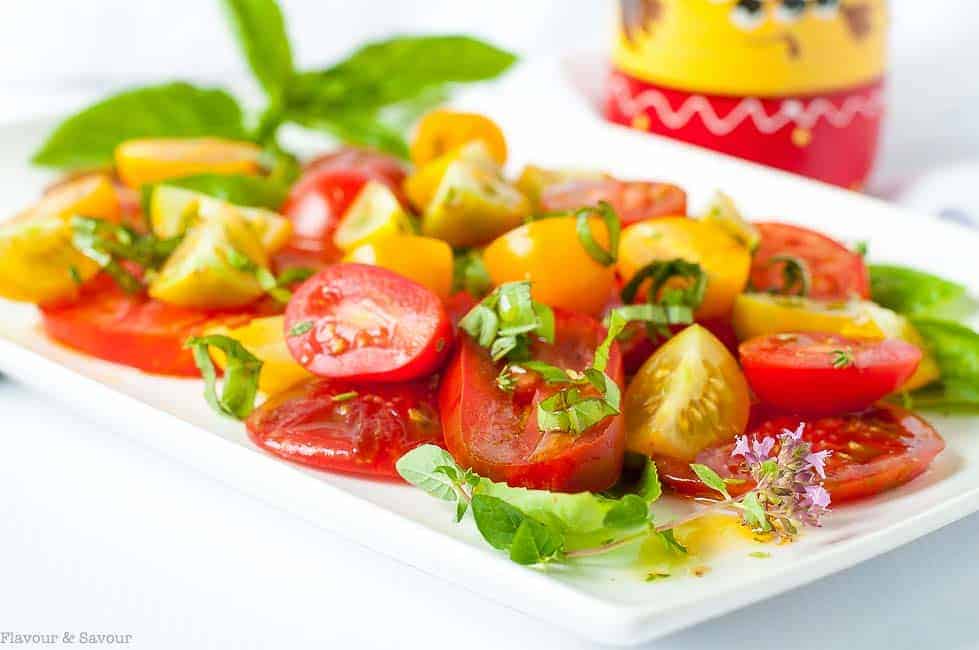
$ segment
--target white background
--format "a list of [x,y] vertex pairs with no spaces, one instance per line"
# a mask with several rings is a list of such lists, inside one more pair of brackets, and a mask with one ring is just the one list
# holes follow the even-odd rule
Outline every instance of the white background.
[[[80,418],[5,380],[0,382],[0,631],[132,633],[137,648],[444,648],[585,648],[593,646],[521,614],[424,575],[269,508]],[[60,109],[121,85],[168,77],[240,84],[245,77],[214,3],[203,0],[140,2],[133,0],[0,0],[0,120]],[[659,641],[657,648],[880,647],[979,648],[974,604],[979,596],[978,517],[972,517],[900,550],[813,585]],[[972,43],[979,27],[979,8],[972,0],[894,0],[891,113],[876,187],[887,194],[947,165],[979,160],[979,48]],[[608,1],[294,0],[284,2],[301,65],[321,65],[366,38],[402,31],[460,31],[480,34],[529,56],[605,47],[610,10]]]

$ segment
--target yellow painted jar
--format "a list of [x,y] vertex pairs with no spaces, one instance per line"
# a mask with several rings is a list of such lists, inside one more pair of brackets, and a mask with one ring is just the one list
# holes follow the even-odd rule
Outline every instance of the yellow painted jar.
[[860,188],[871,170],[884,111],[883,82],[886,56],[887,0],[619,0],[620,17],[605,108],[607,119],[643,130],[668,136],[845,187]]

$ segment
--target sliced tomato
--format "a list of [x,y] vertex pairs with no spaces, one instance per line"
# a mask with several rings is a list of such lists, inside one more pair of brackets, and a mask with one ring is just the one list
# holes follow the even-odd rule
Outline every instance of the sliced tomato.
[[[564,492],[599,491],[609,488],[619,478],[625,450],[625,440],[622,416],[608,417],[579,436],[558,432],[544,433],[537,427],[536,404],[553,391],[553,387],[542,385],[531,372],[512,394],[501,390],[495,381],[501,369],[491,359],[487,351],[465,334],[461,334],[457,349],[444,374],[439,395],[439,404],[447,447],[458,462],[483,476],[515,486]],[[605,330],[596,320],[584,315],[556,310],[556,340],[553,345],[537,342],[532,345],[532,358],[567,369],[582,371],[591,363],[595,349],[605,335]],[[621,387],[623,379],[621,357],[617,345],[613,345],[607,372]]]
[[667,216],[686,216],[686,193],[677,186],[665,183],[640,181],[625,181],[609,178],[572,181],[547,187],[541,192],[539,209],[543,212],[553,212],[573,210],[583,207],[596,205],[602,200],[612,205],[624,226],[649,218]]
[[339,249],[325,250],[313,250],[298,248],[292,245],[288,245],[269,257],[272,270],[277,274],[291,268],[310,269],[317,272],[338,261],[342,258],[342,253]]
[[923,354],[917,347],[900,340],[861,340],[828,333],[784,333],[752,339],[740,345],[740,358],[747,379],[756,396],[764,403],[788,412],[810,415],[834,415],[861,410],[900,388],[915,373]]
[[241,326],[256,316],[252,309],[235,312],[206,312],[179,307],[148,298],[144,295],[127,295],[103,275],[84,291],[79,301],[72,304],[41,308],[43,326],[48,336],[61,343],[97,358],[133,367],[154,374],[194,377],[200,376],[190,350],[183,348],[187,338],[200,334],[206,329],[216,325]]
[[314,379],[272,397],[248,417],[246,425],[250,437],[257,445],[273,454],[297,463],[321,469],[365,475],[381,478],[396,478],[395,462],[405,453],[422,444],[444,445],[436,405],[435,378],[425,380],[396,384],[358,384],[326,379]]
[[[747,434],[753,438],[776,437],[785,430],[793,430],[804,423],[803,439],[810,443],[814,451],[830,450],[832,454],[827,461],[825,488],[829,491],[834,504],[875,495],[897,487],[919,476],[945,447],[945,442],[930,424],[918,415],[895,405],[880,403],[858,414],[811,419],[799,416],[773,415],[765,408],[755,408]],[[739,458],[730,457],[735,443],[728,443],[703,450],[694,461],[711,467],[723,478],[744,481],[731,483],[729,489],[733,495],[742,494],[755,487]],[[661,478],[675,491],[690,496],[714,496],[696,477],[686,462],[668,458],[655,458]],[[778,454],[777,443],[772,453]]]
[[460,320],[468,314],[477,305],[477,300],[470,294],[466,291],[457,291],[449,296],[444,302],[446,310],[453,324],[457,326]]
[[294,294],[287,307],[285,323],[287,344],[293,357],[313,374],[336,379],[384,381],[402,381],[427,375],[437,369],[448,353],[453,338],[452,325],[439,298],[430,289],[381,267],[344,263],[328,267],[305,282]]
[[781,288],[784,284],[782,263],[772,260],[780,256],[796,257],[805,263],[811,275],[811,286],[809,297],[826,300],[847,300],[854,297],[870,298],[869,274],[862,256],[836,241],[822,234],[809,229],[782,223],[755,223],[761,234],[761,243],[754,255],[751,272],[751,285],[754,291],[761,292]]
[[373,180],[383,182],[400,197],[400,189],[405,176],[405,169],[391,157],[370,151],[354,148],[345,148],[316,159],[307,166],[304,174],[293,187],[283,207],[283,213],[291,220],[293,228],[292,247],[312,251],[334,251],[333,235],[341,218],[367,182]]

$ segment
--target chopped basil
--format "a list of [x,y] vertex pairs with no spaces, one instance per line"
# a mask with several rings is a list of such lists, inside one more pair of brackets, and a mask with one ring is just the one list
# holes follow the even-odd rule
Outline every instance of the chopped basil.
[[[191,337],[184,345],[192,350],[195,362],[205,382],[205,398],[212,409],[221,414],[240,420],[248,416],[254,408],[254,403],[258,388],[258,382],[263,363],[246,349],[238,340],[222,335],[211,335],[202,337]],[[208,349],[213,346],[224,353],[227,358],[221,395],[217,394],[217,380],[216,371]]]
[[812,278],[808,265],[804,259],[789,255],[775,255],[768,262],[769,267],[779,264],[784,264],[782,271],[783,284],[781,288],[772,289],[771,293],[804,297],[808,296],[811,290]]
[[311,320],[294,323],[287,333],[287,337],[291,337],[300,336],[308,332],[313,329],[315,323]]
[[143,290],[142,282],[123,265],[121,261],[133,262],[145,269],[157,269],[163,264],[179,243],[179,238],[161,239],[149,234],[143,235],[126,226],[99,219],[77,215],[71,218],[72,244],[84,255],[95,262],[128,293],[137,293]]
[[501,285],[468,313],[460,322],[460,327],[478,342],[480,346],[489,349],[493,361],[506,358],[512,361],[522,361],[528,359],[531,336],[549,342],[554,342],[554,319],[552,309],[532,300],[529,282],[514,282]]
[[[648,282],[647,295],[647,304],[660,309],[660,313],[646,312],[647,330],[652,337],[660,336],[667,338],[671,335],[667,325],[676,324],[688,324],[693,322],[693,314],[703,301],[707,289],[708,277],[698,264],[678,258],[673,260],[653,262],[638,270],[623,288],[621,294],[623,301],[628,304],[633,302],[644,284]],[[666,285],[673,278],[689,279],[689,284],[683,288],[671,288]]]
[[[610,204],[602,200],[597,206],[581,208],[574,213],[576,218],[576,232],[581,243],[586,252],[597,262],[603,266],[611,266],[617,261],[621,227],[620,219]],[[588,218],[596,214],[602,218],[607,229],[609,244],[608,250],[602,248],[594,238]]]

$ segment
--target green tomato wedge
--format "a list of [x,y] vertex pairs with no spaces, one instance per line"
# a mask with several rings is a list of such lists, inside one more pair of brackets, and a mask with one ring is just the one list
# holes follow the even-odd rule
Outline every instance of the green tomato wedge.
[[199,219],[186,233],[183,240],[150,284],[149,293],[153,298],[180,306],[203,309],[220,309],[238,307],[252,302],[265,293],[257,277],[258,270],[268,268],[267,254],[255,231],[236,208],[223,204]]
[[457,160],[448,166],[433,198],[423,216],[422,231],[427,236],[443,239],[455,247],[470,246],[488,241],[522,224],[523,219],[531,213],[530,203],[523,194],[508,184],[495,173],[482,166],[461,160]]
[[[225,206],[232,206],[225,202],[195,191],[168,185],[158,185],[153,190],[149,203],[150,221],[154,234],[161,238],[169,238],[182,235],[206,212],[219,211]],[[286,218],[272,211],[257,207],[233,206],[255,231],[267,253],[274,253],[286,244],[291,234],[291,224]]]
[[334,242],[340,250],[349,251],[373,239],[410,233],[412,230],[410,218],[395,195],[385,183],[370,180],[359,193],[342,218],[334,235]]
[[730,235],[747,248],[752,253],[757,249],[761,242],[761,234],[758,228],[744,218],[731,198],[719,190],[714,196],[705,213],[701,218],[704,222],[716,226]]
[[72,244],[72,233],[70,224],[59,216],[39,216],[28,214],[0,225],[0,297],[21,302],[48,303],[72,297],[77,294],[79,285],[95,276],[99,269],[98,265],[78,251]]

